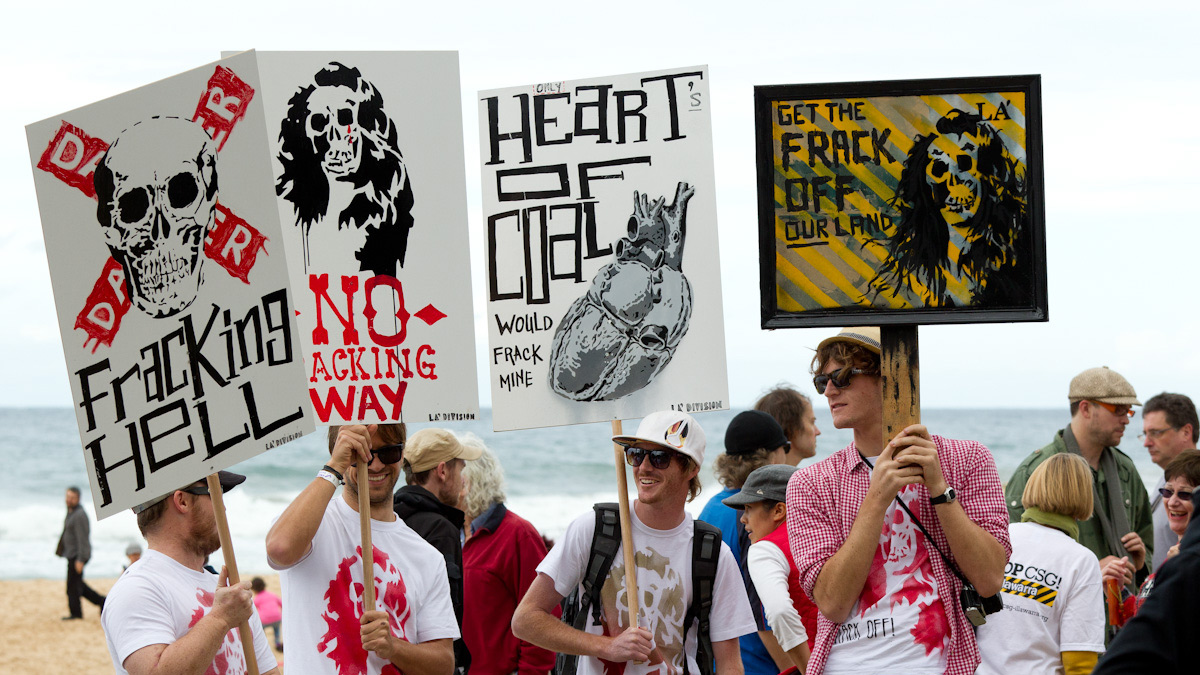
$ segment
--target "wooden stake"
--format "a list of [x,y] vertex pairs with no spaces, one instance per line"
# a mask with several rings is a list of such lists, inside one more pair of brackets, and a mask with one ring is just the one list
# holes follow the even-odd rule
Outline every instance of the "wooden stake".
[[[227,579],[230,586],[241,583],[223,502],[223,493],[217,472],[207,476],[206,480],[212,504],[225,566],[227,571]],[[259,675],[252,635],[248,621],[244,621],[237,627],[246,662],[248,675]]]
[[885,446],[898,433],[907,426],[921,422],[919,380],[918,333],[916,325],[881,326],[881,382],[883,390],[883,442]]
[[[614,442],[614,457],[616,465],[618,499],[627,596],[629,607],[629,626],[638,626],[640,617],[637,585],[635,551],[633,542],[624,448]],[[618,419],[611,422],[612,436],[622,435],[622,421]]]
[[377,608],[375,602],[373,548],[371,530],[371,523],[368,464],[360,460],[357,466],[358,499],[360,519],[363,572],[363,602],[364,612],[373,611]]

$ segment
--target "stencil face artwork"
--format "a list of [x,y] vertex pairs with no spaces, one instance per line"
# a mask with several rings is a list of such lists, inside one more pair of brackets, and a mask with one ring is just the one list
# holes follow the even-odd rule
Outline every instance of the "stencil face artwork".
[[687,183],[679,182],[673,203],[666,205],[664,197],[651,202],[647,196],[634,192],[634,211],[627,224],[627,235],[615,243],[613,260],[597,272],[587,293],[575,300],[558,325],[551,350],[549,374],[551,388],[562,397],[579,401],[615,400],[646,387],[670,361],[689,324],[692,311],[692,288],[681,269],[686,227],[686,205],[695,192]]
[[109,148],[95,171],[94,184],[98,201],[97,217],[112,256],[122,266],[133,305],[154,318],[173,316],[190,306],[197,296],[201,278],[203,240],[213,228],[217,193],[216,150],[208,134],[197,124],[181,118],[157,117],[139,122],[121,133]]
[[[333,62],[314,76],[313,83],[299,88],[289,101],[287,114],[280,124],[280,150],[278,157],[282,169],[276,183],[276,193],[292,204],[296,226],[303,230],[305,267],[345,265],[345,251],[352,251],[360,271],[396,276],[396,268],[404,265],[414,202],[406,166],[398,144],[397,129],[386,112],[381,93],[354,68]],[[319,247],[309,246],[312,236],[321,236]],[[327,232],[338,232],[336,239],[326,238]]]
[[906,160],[892,203],[900,214],[895,234],[883,241],[890,254],[871,283],[873,293],[894,295],[903,288],[918,292],[927,306],[955,306],[946,284],[961,283],[969,292],[972,306],[1016,306],[1026,301],[1021,290],[1031,286],[1032,261],[1017,252],[1029,249],[1026,206],[1027,188],[1024,176],[1018,173],[1018,163],[1005,149],[1003,140],[992,125],[975,114],[953,109],[936,123],[936,133],[918,137]]

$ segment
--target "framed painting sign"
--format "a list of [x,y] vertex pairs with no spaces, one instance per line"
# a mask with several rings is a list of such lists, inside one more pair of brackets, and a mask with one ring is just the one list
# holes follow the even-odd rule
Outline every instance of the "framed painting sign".
[[759,86],[755,90],[760,259],[761,321],[763,328],[1036,321],[1048,320],[1043,192],[1040,75],[994,77]]

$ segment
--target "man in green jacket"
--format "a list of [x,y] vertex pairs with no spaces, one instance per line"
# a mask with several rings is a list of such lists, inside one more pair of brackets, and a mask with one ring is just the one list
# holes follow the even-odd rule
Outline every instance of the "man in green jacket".
[[1117,447],[1133,414],[1132,407],[1141,405],[1132,386],[1119,374],[1105,367],[1084,370],[1071,381],[1068,395],[1072,417],[1069,425],[1057,433],[1050,444],[1034,452],[1020,464],[1006,487],[1006,499],[1011,522],[1020,522],[1024,510],[1021,499],[1027,481],[1036,467],[1053,454],[1068,452],[1082,455],[1092,468],[1094,509],[1092,518],[1079,522],[1079,542],[1096,554],[1102,567],[1115,558],[1123,558],[1128,569],[1126,582],[1139,582],[1150,572],[1146,563],[1151,557],[1153,541],[1153,522],[1146,488],[1132,460]]

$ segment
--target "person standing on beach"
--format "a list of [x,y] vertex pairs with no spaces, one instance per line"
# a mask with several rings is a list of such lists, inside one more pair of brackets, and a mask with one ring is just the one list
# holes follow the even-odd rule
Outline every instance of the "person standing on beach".
[[816,441],[821,432],[817,426],[813,407],[809,398],[787,384],[780,384],[763,395],[754,405],[754,409],[768,413],[780,424],[790,444],[782,463],[797,467],[801,461],[814,457],[816,452]]
[[463,502],[468,525],[466,541],[463,546],[464,592],[463,639],[470,651],[481,656],[472,662],[472,675],[546,675],[554,666],[556,654],[513,636],[511,620],[517,604],[537,576],[536,566],[546,557],[547,550],[540,533],[531,523],[508,509],[505,504],[504,472],[497,457],[474,434],[468,434],[461,442],[480,451],[480,457],[466,464],[464,475],[467,487]]
[[1011,522],[1020,522],[1024,509],[1021,500],[1026,484],[1035,468],[1049,457],[1064,452],[1083,455],[1092,469],[1094,494],[1093,517],[1079,523],[1079,543],[1095,553],[1104,569],[1112,560],[1122,559],[1127,568],[1126,583],[1141,583],[1150,571],[1146,564],[1153,547],[1153,522],[1146,488],[1132,460],[1117,447],[1133,414],[1132,407],[1141,405],[1131,384],[1121,375],[1106,367],[1087,369],[1071,380],[1068,393],[1071,415],[1070,424],[1057,433],[1050,444],[1032,453],[1019,465],[1006,487],[1006,498]]
[[67,509],[63,530],[57,545],[56,555],[67,559],[66,589],[69,612],[62,620],[77,620],[83,618],[81,597],[102,609],[106,598],[87,585],[83,578],[84,567],[91,557],[90,534],[90,524],[87,514],[80,504],[80,489],[71,485],[65,492],[65,502]]
[[[747,572],[746,557],[751,541],[744,525],[740,519],[741,512],[725,504],[724,500],[737,494],[752,472],[763,466],[786,463],[792,446],[780,424],[769,413],[758,410],[748,410],[737,414],[728,425],[724,440],[725,452],[717,457],[714,463],[714,473],[724,489],[711,497],[697,518],[721,529],[723,541],[730,549],[742,575],[758,630],[739,638],[741,656],[746,675],[774,675],[788,667],[788,656],[769,629],[762,603],[755,586]],[[800,455],[792,453],[798,462]]]
[[[452,604],[461,635],[463,620],[463,541],[464,514],[457,506],[462,496],[463,486],[462,473],[466,462],[479,459],[479,449],[463,445],[451,431],[427,427],[415,433],[406,443],[403,462],[406,484],[395,492],[393,507],[396,513],[408,526],[443,555],[449,580]],[[455,667],[457,675],[464,675],[469,671],[471,657],[463,638],[454,641]]]
[[[1185,395],[1164,392],[1148,399],[1142,410],[1143,433],[1139,435],[1153,462],[1165,471],[1168,464],[1184,450],[1194,450],[1200,434],[1200,422],[1197,418],[1197,411],[1191,399]],[[1172,529],[1167,513],[1165,501],[1158,492],[1164,487],[1165,479],[1161,477],[1152,492],[1151,508],[1154,531],[1152,570],[1157,570],[1166,559],[1168,550],[1177,544],[1178,536]]]
[[[121,675],[147,675],[151,673],[246,673],[246,660],[236,627],[248,620],[258,667],[262,675],[278,675],[275,658],[253,607],[250,581],[228,586],[225,568],[217,576],[203,569],[205,558],[221,546],[208,485],[198,481],[134,507],[138,526],[148,544],[148,550],[122,574],[111,590],[102,613],[102,625],[115,672]],[[223,491],[227,492],[245,480],[244,476],[222,470],[217,474]]]
[[1011,548],[1002,487],[991,453],[981,443],[933,436],[922,424],[910,425],[886,442],[883,436],[883,394],[881,385],[879,328],[847,328],[820,343],[813,360],[814,386],[828,399],[834,427],[853,430],[854,442],[823,461],[796,472],[788,483],[786,505],[789,540],[802,586],[819,608],[816,636],[806,675],[899,672],[968,675],[979,665],[980,658],[971,623],[959,599],[968,582],[984,598],[999,593]]
[[[613,442],[625,447],[627,462],[632,465],[638,495],[629,510],[635,552],[637,588],[641,597],[639,625],[628,624],[623,545],[618,547],[600,592],[599,626],[588,618],[582,631],[554,617],[553,610],[583,583],[596,526],[596,516],[592,511],[575,519],[538,568],[538,574],[513,615],[512,628],[517,637],[558,653],[578,655],[577,670],[581,675],[675,673],[703,673],[697,662],[698,641],[696,623],[684,623],[695,594],[691,572],[695,528],[684,506],[701,491],[698,475],[704,457],[705,437],[700,425],[689,415],[675,411],[653,412],[642,420],[635,435],[613,436]],[[709,631],[717,675],[739,675],[743,672],[737,638],[756,630],[741,577],[728,545],[721,543],[713,587]]]
[[[443,557],[393,512],[392,493],[400,474],[399,463],[405,448],[405,426],[401,425],[331,425],[328,434],[330,460],[271,526],[265,541],[269,565],[280,572],[283,600],[283,620],[289,634],[283,649],[289,671],[313,675],[339,675],[350,672],[376,674],[401,671],[407,675],[451,675],[454,667],[453,640],[459,638]],[[358,490],[369,490],[371,536],[374,562],[372,580],[378,609],[363,612],[363,572]],[[368,462],[368,486],[358,485],[356,462]],[[341,498],[334,496],[344,481]]]

